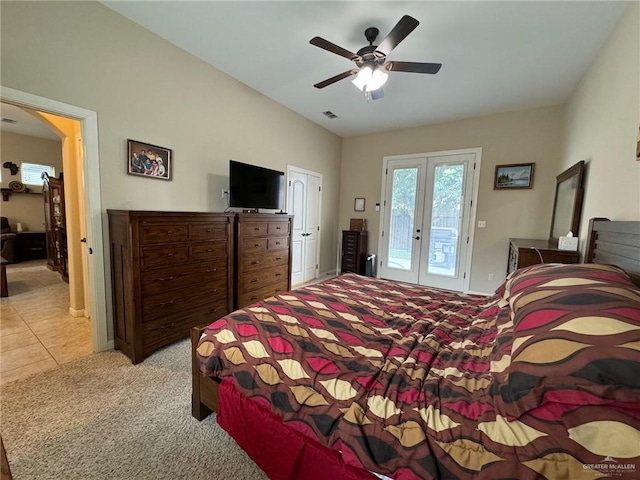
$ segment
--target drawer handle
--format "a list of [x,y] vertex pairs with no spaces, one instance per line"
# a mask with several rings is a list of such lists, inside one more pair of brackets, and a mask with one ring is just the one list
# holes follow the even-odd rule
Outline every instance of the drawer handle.
[[167,256],[169,257],[173,257],[174,255],[174,253],[168,253]]
[[175,300],[173,300],[166,302],[162,302],[160,305],[160,307],[163,307],[167,305],[171,305],[175,303]]
[[251,280],[250,279],[250,283],[255,283],[259,280],[257,279],[255,279],[255,278]]
[[279,256],[275,258],[277,259],[275,260],[280,260],[283,258]]
[[207,249],[207,252],[211,252],[214,250],[212,249]]
[[172,280],[176,277],[172,276],[169,276],[171,277],[161,277],[160,276],[159,281]]
[[282,243],[278,241],[274,242],[277,244],[275,245],[279,245]]
[[172,230],[168,230],[167,233],[167,234],[171,234],[174,232]]
[[279,230],[282,228],[279,226],[277,226],[276,229]]
[[217,270],[217,268],[215,268],[207,270],[207,274],[208,273],[216,272]]
[[253,261],[252,260],[251,265],[257,265],[261,262],[257,261]]
[[260,229],[260,227],[254,227],[255,232],[256,231],[259,231]]
[[250,297],[250,300],[257,300],[258,298],[257,296],[254,296]]
[[281,276],[283,274],[281,272],[277,272],[275,275],[277,278],[277,276]]
[[210,233],[210,232],[213,230],[209,228],[205,230],[207,231],[206,232]]
[[261,245],[257,243],[256,244],[255,242],[254,247],[258,247]]

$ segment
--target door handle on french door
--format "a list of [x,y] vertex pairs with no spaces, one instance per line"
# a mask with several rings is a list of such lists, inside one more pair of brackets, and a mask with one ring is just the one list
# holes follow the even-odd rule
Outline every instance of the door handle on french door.
[[420,236],[417,236],[412,238],[416,239],[414,240],[420,240]]

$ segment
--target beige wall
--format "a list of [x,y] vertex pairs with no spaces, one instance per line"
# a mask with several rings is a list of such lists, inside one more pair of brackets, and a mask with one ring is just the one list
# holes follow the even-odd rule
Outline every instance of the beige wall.
[[[225,206],[219,197],[227,182],[229,158],[285,171],[288,164],[322,173],[324,177],[323,202],[323,231],[320,272],[334,268],[337,232],[334,212],[338,210],[341,139],[333,134],[172,45],[96,2],[1,2],[1,53],[2,85],[98,112],[100,166],[102,206],[106,208],[199,211],[221,211]],[[169,182],[126,175],[126,139],[132,139],[173,149],[173,180]]]
[[[380,214],[374,211],[375,203],[381,202],[382,160],[384,156],[432,152],[477,147],[482,147],[482,161],[476,219],[487,221],[487,228],[476,229],[470,283],[470,291],[492,293],[502,282],[506,274],[509,237],[524,238],[547,238],[549,233],[557,166],[560,161],[563,111],[562,107],[551,107],[477,118],[442,124],[343,139],[343,153],[340,219],[340,229],[348,228],[350,218],[364,216],[367,220],[370,252],[377,252]],[[535,162],[534,186],[531,190],[493,191],[495,165]],[[363,214],[353,211],[354,197],[365,197],[367,210]],[[492,282],[487,279],[492,272],[496,276]]]
[[[56,176],[61,172],[63,167],[62,156],[62,146],[60,141],[52,140],[6,132],[1,133],[0,165],[9,160],[21,167],[22,162],[50,165],[55,168]],[[44,207],[42,195],[28,195],[16,194],[10,196],[9,200],[1,203],[1,212],[2,216],[8,217],[12,229],[16,230],[16,225],[19,221],[25,231],[44,231]],[[8,188],[10,181],[21,181],[21,170],[13,177],[7,168],[2,168],[2,188]],[[31,191],[41,193],[43,189],[39,186],[29,186]]]
[[563,156],[560,171],[580,160],[587,161],[587,170],[584,205],[581,226],[581,243],[584,249],[589,218],[605,217],[615,220],[640,220],[640,163],[634,159],[640,118],[640,3],[633,2],[620,20],[616,29],[580,83],[567,105]]

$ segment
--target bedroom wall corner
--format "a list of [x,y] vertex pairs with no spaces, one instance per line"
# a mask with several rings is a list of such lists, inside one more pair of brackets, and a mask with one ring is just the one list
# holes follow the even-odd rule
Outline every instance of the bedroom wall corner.
[[640,116],[640,3],[631,1],[613,33],[583,77],[567,104],[564,125],[563,154],[558,173],[581,160],[585,160],[587,164],[584,201],[580,232],[582,252],[584,253],[589,219],[595,217],[605,217],[614,220],[640,220],[640,161],[635,160]]

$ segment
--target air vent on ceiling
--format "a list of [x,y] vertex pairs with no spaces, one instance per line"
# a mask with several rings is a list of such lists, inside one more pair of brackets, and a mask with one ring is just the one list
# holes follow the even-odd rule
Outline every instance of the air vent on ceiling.
[[332,119],[338,118],[338,116],[332,112],[328,110],[321,113],[327,117],[327,118]]
[[9,118],[1,118],[1,122],[4,123],[14,124],[18,122],[17,121],[13,119]]

